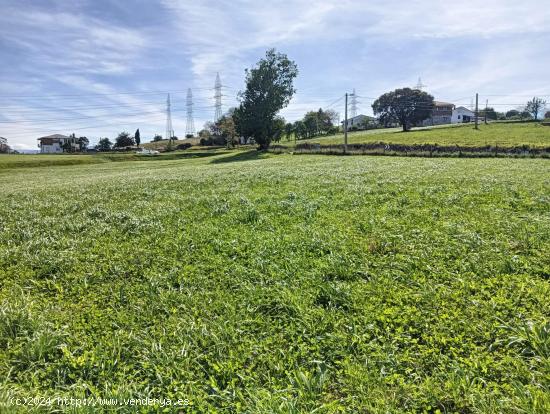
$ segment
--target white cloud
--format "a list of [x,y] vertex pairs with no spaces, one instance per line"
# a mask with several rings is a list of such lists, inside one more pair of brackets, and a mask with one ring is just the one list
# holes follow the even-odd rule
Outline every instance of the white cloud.
[[141,51],[149,45],[147,36],[138,30],[110,25],[101,20],[82,14],[6,8],[0,16],[0,36],[13,45],[17,46],[26,54],[33,57],[33,61],[41,63],[43,71],[47,66],[80,73],[105,74],[122,74],[131,71],[133,63]]
[[[60,111],[44,108],[44,102],[4,103],[1,115],[12,120],[11,124],[0,124],[0,136],[15,131],[12,141],[29,142],[33,147],[35,137],[51,132],[65,133],[92,125],[109,124],[113,125],[81,130],[88,135],[114,135],[122,129],[140,128],[143,135],[164,132],[164,96],[154,96],[158,103],[148,104],[154,98],[135,95],[115,95],[119,91],[194,88],[196,129],[213,114],[212,91],[205,89],[213,86],[216,72],[220,72],[224,84],[233,87],[225,92],[224,109],[234,102],[235,89],[243,88],[243,69],[254,64],[267,48],[275,47],[288,53],[299,64],[298,93],[283,114],[292,121],[307,111],[321,108],[355,87],[360,95],[376,96],[390,89],[414,84],[420,75],[437,99],[470,98],[475,92],[508,95],[550,95],[548,43],[550,39],[550,11],[546,0],[463,0],[459,3],[437,2],[430,0],[328,0],[321,2],[294,0],[262,2],[251,0],[160,0],[159,18],[164,24],[138,25],[124,19],[122,6],[110,2],[81,0],[46,9],[36,6],[2,6],[0,17],[0,35],[4,43],[15,50],[16,61],[10,65],[19,72],[0,79],[0,90],[5,94],[56,94],[56,88],[78,94],[108,94],[83,98],[83,105],[120,104],[120,109],[94,108]],[[174,127],[180,135],[185,130],[184,93],[174,101]],[[90,120],[35,122],[31,120],[79,116],[90,116]],[[501,103],[516,104],[518,96],[498,97]],[[370,99],[361,98],[361,111],[369,113]],[[118,14],[108,21],[97,17],[108,12]],[[126,116],[133,108],[140,108],[144,115]],[[48,101],[52,107],[63,107],[62,102]],[[340,102],[334,109],[343,109]]]

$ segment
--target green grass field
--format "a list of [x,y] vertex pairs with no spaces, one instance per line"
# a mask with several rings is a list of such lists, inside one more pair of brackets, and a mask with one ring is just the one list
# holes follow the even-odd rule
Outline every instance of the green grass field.
[[[550,169],[547,159],[441,159],[386,157],[329,157],[210,151],[199,157],[120,162],[0,169],[0,402],[14,396],[189,399],[180,412],[305,413],[550,413]],[[85,407],[70,412],[99,412],[99,407]],[[118,412],[134,412],[126,406]],[[18,412],[13,404],[7,412]]]
[[[381,142],[397,144],[427,144],[473,146],[497,145],[503,147],[527,145],[534,147],[550,147],[550,127],[531,122],[529,123],[504,123],[480,124],[479,130],[475,130],[472,124],[421,128],[417,128],[404,134],[400,128],[383,129],[353,132],[349,133],[348,140],[350,144]],[[343,144],[344,139],[342,133],[335,135],[315,138],[308,140],[300,140],[296,143],[311,142],[326,144]],[[282,141],[281,145],[294,145],[294,142]]]
[[37,154],[33,155],[25,154],[0,154],[0,171],[9,169],[20,168],[51,167],[105,163],[112,162],[137,161],[155,161],[199,158],[228,153],[229,151],[225,149],[204,147],[194,147],[185,151],[178,151],[170,152],[149,156],[137,155],[134,151],[117,153],[113,152],[89,155],[85,154]]

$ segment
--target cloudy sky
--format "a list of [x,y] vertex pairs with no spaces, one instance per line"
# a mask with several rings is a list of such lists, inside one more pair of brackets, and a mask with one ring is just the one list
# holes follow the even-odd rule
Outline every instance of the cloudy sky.
[[104,136],[113,138],[121,131],[134,132],[137,127],[147,142],[156,132],[164,136],[166,92],[171,92],[173,122],[176,135],[184,136],[186,126],[185,100],[187,88],[193,88],[195,128],[199,128],[214,116],[213,84],[219,71],[223,85],[223,109],[235,105],[237,92],[244,86],[244,69],[253,65],[272,46],[285,53],[298,64],[297,94],[282,114],[289,120],[298,119],[305,111],[324,107],[343,112],[342,95],[355,89],[358,96],[358,113],[370,114],[372,99],[389,90],[417,84],[419,76],[436,99],[469,106],[475,91],[498,110],[516,107],[533,95],[550,97],[550,8],[547,0],[496,0],[449,2],[425,0],[296,0],[274,1],[240,0],[34,0],[0,0],[0,133],[17,149],[36,148],[36,138],[53,133],[85,135],[93,142]]

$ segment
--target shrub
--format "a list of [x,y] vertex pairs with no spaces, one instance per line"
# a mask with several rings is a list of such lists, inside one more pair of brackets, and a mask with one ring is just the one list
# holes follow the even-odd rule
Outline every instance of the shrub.
[[191,147],[192,145],[189,143],[182,143],[184,144],[180,144],[175,148],[178,150],[185,150]]

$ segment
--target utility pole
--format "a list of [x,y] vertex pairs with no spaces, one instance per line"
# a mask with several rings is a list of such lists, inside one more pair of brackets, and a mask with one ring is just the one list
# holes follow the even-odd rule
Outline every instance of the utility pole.
[[344,129],[344,154],[348,153],[347,152],[348,136],[348,124],[347,126],[348,118],[348,93],[346,93],[345,96],[345,110]]
[[475,111],[475,128],[476,130],[479,129],[478,126],[478,121],[479,121],[478,117],[479,111],[478,102],[479,96],[477,92],[476,94]]
[[486,104],[484,116],[484,122],[487,126],[488,122],[487,120],[488,108],[488,99],[486,99]]

